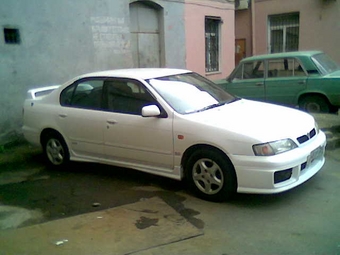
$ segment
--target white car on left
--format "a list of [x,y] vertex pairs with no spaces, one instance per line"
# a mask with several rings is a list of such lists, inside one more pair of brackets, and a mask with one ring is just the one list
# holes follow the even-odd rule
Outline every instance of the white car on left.
[[130,168],[179,180],[186,179],[190,188],[199,196],[205,199],[216,201],[227,199],[236,192],[271,194],[289,190],[305,182],[319,172],[325,161],[324,152],[326,144],[325,134],[319,129],[313,117],[305,112],[276,105],[242,99],[228,93],[209,80],[190,70],[160,69],[130,69],[107,71],[88,74],[77,77],[62,85],[30,90],[23,109],[23,134],[29,142],[42,146],[47,160],[52,166],[61,167],[70,160],[103,163]]

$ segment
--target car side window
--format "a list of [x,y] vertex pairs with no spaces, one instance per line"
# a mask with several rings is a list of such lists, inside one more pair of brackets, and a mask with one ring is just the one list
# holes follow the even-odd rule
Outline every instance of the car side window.
[[102,109],[102,98],[103,80],[98,79],[88,80],[82,80],[75,83],[63,90],[61,94],[60,101],[61,105],[64,106],[89,109],[97,110]]
[[292,58],[283,58],[281,59],[277,59],[269,60],[268,63],[268,78],[284,77],[305,76],[306,76],[301,64],[296,59]]
[[104,102],[106,109],[113,112],[129,114],[140,115],[143,107],[152,104],[156,104],[156,101],[146,89],[143,85],[138,82],[124,79],[112,79],[104,81]]
[[240,80],[251,79],[264,78],[264,66],[263,61],[256,61],[252,62],[249,62],[243,63],[241,67],[239,68],[235,74],[234,79]]

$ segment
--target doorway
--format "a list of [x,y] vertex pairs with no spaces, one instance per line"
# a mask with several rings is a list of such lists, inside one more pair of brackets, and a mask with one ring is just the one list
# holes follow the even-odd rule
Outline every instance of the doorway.
[[161,67],[161,55],[160,36],[161,38],[160,28],[161,7],[155,4],[148,2],[149,3],[139,2],[130,3],[130,24],[131,46],[134,67],[144,68],[149,67]]
[[246,39],[236,39],[235,42],[235,66],[237,66],[242,59],[246,57]]

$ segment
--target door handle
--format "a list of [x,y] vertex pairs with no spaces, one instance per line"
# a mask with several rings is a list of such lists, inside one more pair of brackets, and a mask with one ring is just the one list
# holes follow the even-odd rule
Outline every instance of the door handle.
[[59,114],[59,117],[62,118],[66,118],[67,116],[67,114]]
[[299,81],[298,84],[306,84],[306,81]]
[[263,86],[265,84],[263,82],[259,82],[254,85],[258,86]]
[[117,121],[112,119],[108,119],[110,120],[107,120],[107,123],[111,125],[117,124]]

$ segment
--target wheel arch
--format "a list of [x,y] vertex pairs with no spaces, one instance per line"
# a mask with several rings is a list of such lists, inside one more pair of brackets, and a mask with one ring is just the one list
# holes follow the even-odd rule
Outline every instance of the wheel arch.
[[207,144],[195,144],[186,149],[182,156],[181,163],[183,170],[183,177],[186,178],[186,173],[185,168],[186,170],[186,164],[187,164],[190,157],[194,152],[198,150],[202,150],[206,149],[208,150],[212,150],[224,156],[229,162],[233,168],[235,173],[236,178],[237,177],[235,169],[233,164],[228,155],[222,150],[215,146]]
[[53,128],[46,128],[42,130],[40,136],[40,144],[43,145],[45,141],[45,140],[48,136],[48,135],[53,133],[61,137],[65,142],[66,144],[66,141],[63,135],[55,129]]
[[321,92],[309,92],[307,93],[301,94],[298,99],[298,105],[300,109],[303,109],[302,105],[304,101],[305,100],[310,97],[314,97],[322,99],[327,106],[328,110],[325,112],[330,112],[332,113],[337,111],[338,109],[339,108],[332,104],[332,103],[327,95]]
[[332,105],[329,100],[327,96],[323,93],[319,92],[306,92],[304,93],[299,95],[298,100],[298,102],[299,106],[301,102],[306,98],[310,96],[317,96],[321,97],[327,101],[327,102],[330,106]]

